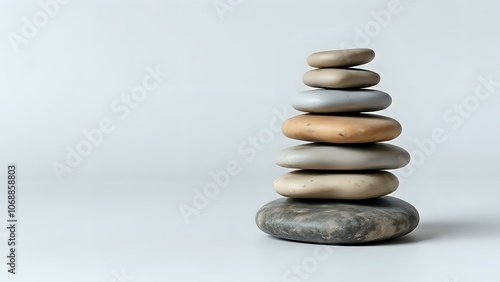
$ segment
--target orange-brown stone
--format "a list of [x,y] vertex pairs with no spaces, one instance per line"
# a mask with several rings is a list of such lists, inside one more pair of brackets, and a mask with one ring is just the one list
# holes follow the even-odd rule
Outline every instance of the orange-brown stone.
[[348,115],[325,115],[303,114],[291,118],[285,121],[282,127],[282,131],[287,137],[300,140],[316,142],[339,143],[367,143],[385,141],[393,139],[400,135],[402,128],[399,122],[391,118],[383,116],[367,114]]

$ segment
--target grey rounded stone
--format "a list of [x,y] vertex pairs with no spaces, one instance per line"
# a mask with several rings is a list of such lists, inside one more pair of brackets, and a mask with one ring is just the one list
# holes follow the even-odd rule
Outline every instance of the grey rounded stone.
[[276,164],[283,167],[290,168],[320,170],[368,170],[391,169],[401,168],[409,163],[410,159],[409,153],[404,149],[394,145],[383,143],[336,145],[321,143],[308,143],[287,148],[281,151],[275,159]]
[[382,110],[390,106],[392,102],[391,96],[383,91],[362,89],[345,90],[323,89],[316,89],[296,93],[292,99],[292,106],[299,111],[315,113],[329,113],[352,112],[366,112]]
[[326,200],[311,200],[283,198],[272,201],[262,207],[256,214],[256,224],[263,232],[280,238],[297,241],[328,244],[355,244],[390,239],[403,236],[411,232],[417,227],[419,220],[418,211],[410,204],[398,198],[388,196],[384,197],[358,201]]

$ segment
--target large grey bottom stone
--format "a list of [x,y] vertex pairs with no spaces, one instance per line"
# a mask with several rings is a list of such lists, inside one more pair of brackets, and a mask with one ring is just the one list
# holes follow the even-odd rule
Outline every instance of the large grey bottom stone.
[[418,211],[409,203],[394,197],[388,196],[384,197],[357,201],[327,200],[311,200],[284,198],[277,199],[265,205],[257,212],[256,221],[259,228],[266,233],[280,238],[304,242],[334,244],[352,244],[383,240],[404,236],[415,229],[419,221]]

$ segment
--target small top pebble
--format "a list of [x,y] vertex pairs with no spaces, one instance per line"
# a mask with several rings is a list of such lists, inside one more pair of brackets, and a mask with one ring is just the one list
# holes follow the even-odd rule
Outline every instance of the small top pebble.
[[320,68],[340,68],[356,66],[368,63],[368,62],[372,61],[375,56],[375,52],[371,49],[367,48],[357,48],[353,49],[349,49],[328,51],[317,52],[312,54],[308,56],[307,62],[311,67]]

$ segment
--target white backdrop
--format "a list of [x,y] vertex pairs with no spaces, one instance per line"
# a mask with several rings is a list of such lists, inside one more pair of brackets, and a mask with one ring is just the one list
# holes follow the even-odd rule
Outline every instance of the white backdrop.
[[[362,281],[497,281],[500,272],[493,262],[499,260],[500,231],[497,170],[499,133],[495,116],[500,103],[500,39],[498,35],[500,4],[494,1],[440,1],[412,0],[342,1],[252,1],[245,0],[173,1],[0,1],[0,129],[2,138],[0,154],[5,170],[8,162],[18,163],[19,188],[18,275],[7,274],[7,266],[0,267],[0,276],[8,281],[252,281]],[[413,159],[407,168],[396,172],[402,183],[394,195],[414,204],[421,213],[421,225],[415,232],[393,244],[357,247],[329,247],[324,262],[317,259],[318,246],[275,240],[259,231],[252,218],[261,205],[279,196],[272,189],[272,181],[287,170],[275,166],[272,159],[278,150],[301,142],[287,139],[275,128],[285,119],[298,113],[289,106],[291,94],[308,88],[300,82],[302,74],[309,69],[305,61],[308,54],[317,51],[350,47],[370,47],[377,53],[374,61],[362,67],[380,73],[381,81],[375,88],[391,94],[394,103],[381,113],[401,121],[404,133],[392,142],[410,151]],[[7,229],[0,230],[1,251],[7,253]],[[0,209],[6,211],[6,188],[1,188]],[[303,276],[292,271],[294,264],[306,269]]]

